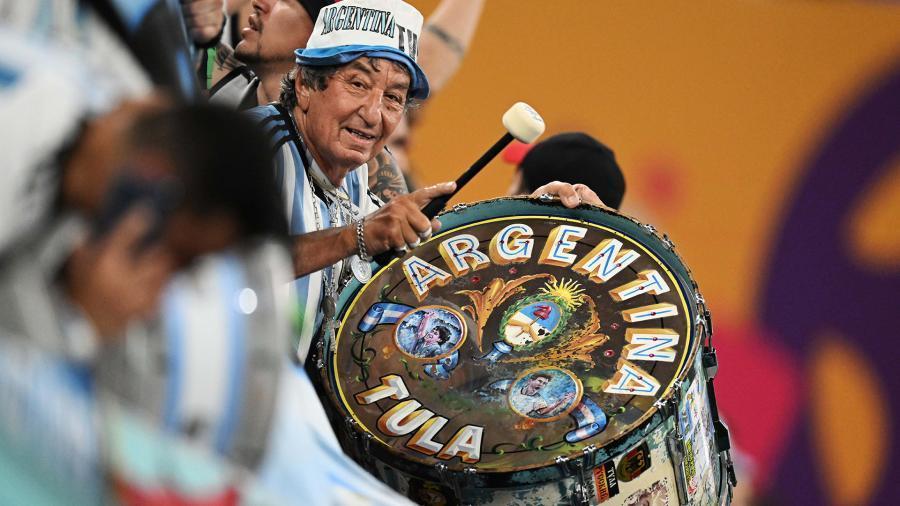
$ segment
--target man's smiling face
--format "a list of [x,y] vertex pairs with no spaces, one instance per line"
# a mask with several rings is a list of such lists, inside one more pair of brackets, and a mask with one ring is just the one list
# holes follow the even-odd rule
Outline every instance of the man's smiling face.
[[297,79],[298,110],[297,115],[302,117],[301,128],[310,150],[326,174],[343,174],[367,162],[383,149],[387,139],[398,125],[405,111],[408,90],[410,85],[410,77],[405,67],[392,61],[378,58],[360,58],[341,67],[327,81],[325,89],[319,90],[303,84],[301,79]]

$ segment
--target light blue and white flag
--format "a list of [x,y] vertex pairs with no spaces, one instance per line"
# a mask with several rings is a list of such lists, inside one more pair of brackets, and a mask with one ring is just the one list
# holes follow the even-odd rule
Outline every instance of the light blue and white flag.
[[580,403],[569,414],[576,422],[577,428],[567,433],[565,436],[566,441],[572,444],[594,436],[604,430],[607,424],[607,418],[605,414],[599,406],[587,396],[583,396]]
[[390,324],[394,323],[414,308],[411,306],[395,303],[381,302],[372,305],[359,323],[358,328],[361,332],[369,332],[377,326],[383,324]]

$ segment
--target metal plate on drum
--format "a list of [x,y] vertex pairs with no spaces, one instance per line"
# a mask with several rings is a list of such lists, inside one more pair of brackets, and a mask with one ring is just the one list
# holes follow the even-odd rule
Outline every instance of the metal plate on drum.
[[590,445],[602,447],[622,437],[649,419],[682,373],[694,345],[693,310],[683,282],[658,253],[665,248],[645,246],[656,236],[634,237],[606,224],[561,216],[523,215],[474,221],[435,236],[379,272],[346,303],[331,362],[333,388],[344,411],[383,448],[405,460],[432,466],[441,462],[451,471],[474,467],[480,473],[520,471],[555,465],[557,458],[574,456]]

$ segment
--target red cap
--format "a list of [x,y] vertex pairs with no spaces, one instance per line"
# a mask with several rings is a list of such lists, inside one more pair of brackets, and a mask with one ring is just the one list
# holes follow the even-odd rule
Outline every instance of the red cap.
[[526,144],[517,140],[513,140],[503,152],[502,157],[503,161],[518,166],[527,153],[534,147],[534,144]]

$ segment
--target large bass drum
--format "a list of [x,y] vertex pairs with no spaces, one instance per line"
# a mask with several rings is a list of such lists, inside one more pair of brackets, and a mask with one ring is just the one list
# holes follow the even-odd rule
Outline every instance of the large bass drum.
[[331,404],[332,419],[348,453],[393,488],[423,504],[624,504],[727,503],[733,483],[726,430],[716,413],[711,381],[716,368],[708,313],[690,273],[673,250],[672,242],[651,228],[607,209],[588,207],[567,210],[555,201],[504,198],[458,207],[440,216],[442,232],[378,271],[366,285],[350,285],[339,300],[339,327],[335,337],[320,348],[323,385]]

